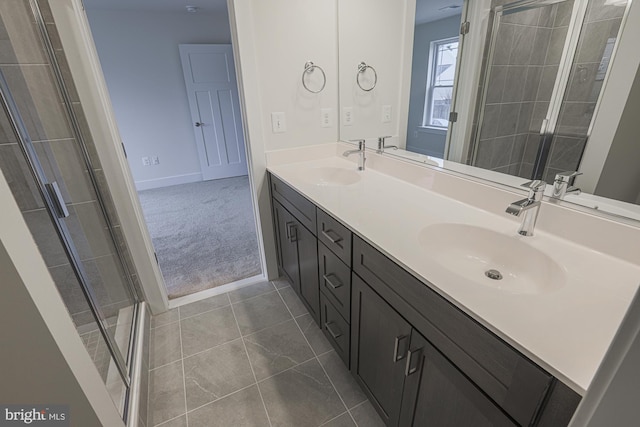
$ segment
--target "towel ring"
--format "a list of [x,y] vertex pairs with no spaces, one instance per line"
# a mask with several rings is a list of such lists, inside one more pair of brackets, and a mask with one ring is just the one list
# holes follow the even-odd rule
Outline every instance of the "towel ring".
[[[307,61],[304,66],[304,70],[302,76],[302,83],[305,89],[312,93],[319,93],[325,88],[326,84],[326,75],[324,71],[320,66],[316,65],[311,61]],[[313,73],[317,68],[322,74],[323,82],[319,90],[315,91],[308,87],[305,81],[305,75]]]
[[[368,92],[372,90],[376,87],[377,81],[377,74],[376,70],[372,66],[368,65],[363,61],[357,66],[358,70],[356,78],[357,83],[360,88],[364,91]],[[369,69],[373,72],[374,76],[374,80],[372,85],[368,88],[363,87],[360,81],[360,76],[365,73],[365,72],[368,68]]]

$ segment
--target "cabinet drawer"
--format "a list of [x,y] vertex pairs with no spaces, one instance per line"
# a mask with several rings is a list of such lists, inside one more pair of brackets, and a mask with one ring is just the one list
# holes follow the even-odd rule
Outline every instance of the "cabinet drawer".
[[332,252],[322,243],[318,243],[319,278],[321,291],[347,321],[350,322],[351,286],[351,270]]
[[350,349],[350,329],[349,325],[342,317],[337,310],[324,295],[321,295],[321,326],[323,331],[347,367],[349,367]]
[[351,266],[351,258],[352,234],[350,230],[319,208],[317,212],[318,219],[317,224],[317,235],[320,241],[322,242],[342,260],[347,266]]
[[520,425],[529,425],[535,416],[554,378],[506,343],[388,258],[356,236],[353,245],[354,271],[399,312],[428,340]]
[[316,236],[316,208],[314,204],[274,175],[270,174],[270,186],[272,197],[282,204],[302,224]]

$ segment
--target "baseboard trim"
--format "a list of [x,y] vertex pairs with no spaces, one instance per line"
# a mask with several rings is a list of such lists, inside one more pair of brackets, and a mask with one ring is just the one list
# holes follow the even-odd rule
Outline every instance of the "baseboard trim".
[[194,173],[160,178],[148,180],[135,181],[136,190],[141,191],[150,189],[166,187],[174,185],[184,184],[203,181],[202,173],[198,172],[199,173]]

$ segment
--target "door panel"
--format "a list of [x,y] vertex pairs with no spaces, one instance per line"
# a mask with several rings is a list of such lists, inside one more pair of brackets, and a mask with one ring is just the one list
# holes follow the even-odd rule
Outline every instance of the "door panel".
[[247,175],[247,165],[235,72],[231,45],[185,45],[179,46],[187,92],[189,100],[197,146],[200,158],[203,180],[216,179],[243,175]]
[[406,379],[400,425],[404,427],[413,426],[466,427],[513,427],[517,425],[505,414],[418,332],[414,330],[411,337],[411,347],[405,371]]
[[274,202],[274,213],[277,230],[278,247],[278,251],[281,265],[280,266],[283,271],[287,276],[292,284],[292,286],[296,292],[300,293],[300,274],[299,270],[297,246],[295,240],[295,233],[294,229],[297,222],[292,215],[277,202]]
[[372,402],[388,426],[398,425],[404,380],[404,372],[405,360],[411,333],[411,326],[389,305],[354,273],[352,280],[353,291],[352,300],[352,372],[360,384],[371,398]]
[[320,323],[320,300],[318,274],[317,241],[315,236],[303,226],[300,223],[296,228],[300,276],[300,294],[307,304],[310,313],[317,323]]

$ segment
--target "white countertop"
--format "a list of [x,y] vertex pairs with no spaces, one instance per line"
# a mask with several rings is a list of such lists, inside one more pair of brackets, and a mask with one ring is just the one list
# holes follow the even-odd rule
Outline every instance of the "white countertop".
[[[505,214],[501,216],[368,168],[361,175],[361,181],[345,186],[325,186],[312,183],[304,173],[312,168],[331,167],[355,169],[353,162],[335,156],[309,161],[288,163],[268,162],[268,170],[289,184],[424,282],[428,282],[432,288],[579,393],[584,395],[640,283],[640,266],[556,237],[539,230],[531,238],[517,235],[517,224]],[[518,294],[474,283],[442,267],[431,254],[421,248],[418,234],[427,226],[439,223],[459,223],[487,228],[514,239],[519,239],[550,256],[562,267],[566,279],[563,286],[534,294]]]

